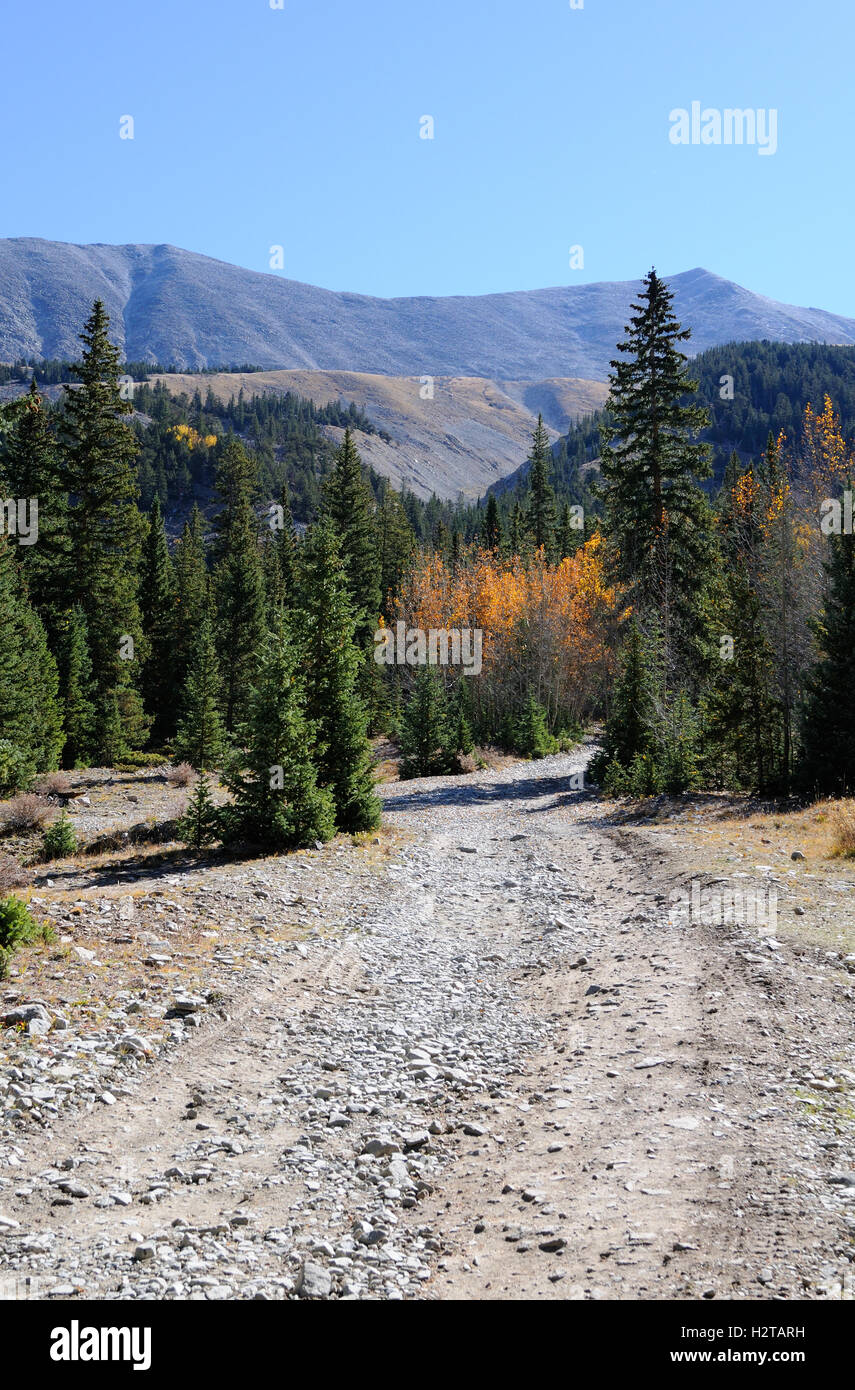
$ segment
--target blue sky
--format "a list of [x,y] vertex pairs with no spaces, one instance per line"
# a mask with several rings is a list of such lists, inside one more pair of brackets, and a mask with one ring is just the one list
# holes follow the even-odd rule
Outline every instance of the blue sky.
[[[265,271],[271,244],[284,247],[284,276],[324,286],[380,295],[475,293],[641,276],[653,262],[664,275],[700,265],[774,298],[855,315],[855,277],[852,273],[855,7],[850,0],[720,0],[706,7],[688,0],[585,0],[582,10],[555,0],[281,0],[157,0],[40,0],[38,7],[8,6],[2,21],[5,60],[0,106],[4,138],[0,236],[28,235],[75,242],[166,242]],[[697,101],[705,107],[777,110],[779,148],[770,157],[749,146],[676,146],[669,141],[669,113]],[[119,140],[120,116],[134,117],[134,140]],[[419,139],[420,117],[434,117],[435,139]],[[570,269],[569,247],[583,246],[584,268]]]

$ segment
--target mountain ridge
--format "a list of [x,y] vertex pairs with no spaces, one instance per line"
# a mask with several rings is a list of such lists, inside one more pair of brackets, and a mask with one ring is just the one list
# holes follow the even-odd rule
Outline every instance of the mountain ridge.
[[[82,245],[25,237],[0,240],[0,360],[11,361],[23,357],[75,357],[79,349],[78,334],[95,298],[104,300],[116,338],[127,360],[158,362],[185,370],[249,362],[268,369],[368,372],[398,377],[426,375],[531,381],[570,377],[604,381],[641,281],[599,282],[468,296],[405,296],[388,299],[316,287],[270,273],[246,269],[168,244]],[[693,353],[731,341],[758,340],[855,344],[855,321],[819,308],[790,306],[757,294],[700,267],[666,278],[674,291],[676,315],[693,333],[689,348]]]

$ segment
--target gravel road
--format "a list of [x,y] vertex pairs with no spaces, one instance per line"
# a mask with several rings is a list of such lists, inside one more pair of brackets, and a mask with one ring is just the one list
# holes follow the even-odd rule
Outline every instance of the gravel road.
[[576,789],[588,753],[583,750],[496,772],[391,785],[383,790],[396,848],[380,872],[350,875],[349,860],[323,850],[309,864],[294,857],[261,861],[254,872],[272,896],[328,890],[328,913],[303,943],[261,944],[224,1009],[198,1008],[198,1027],[177,1026],[169,1045],[151,1057],[122,1054],[120,1083],[34,1121],[45,1084],[74,1073],[74,1052],[49,1033],[30,1063],[19,1049],[0,1071],[0,1290],[8,1297],[136,1299],[429,1298],[850,1298],[855,1202],[851,975],[819,954],[798,956],[750,929],[688,927],[669,918],[669,894],[680,881],[680,867],[658,852],[645,859],[634,840],[606,822],[597,800]]

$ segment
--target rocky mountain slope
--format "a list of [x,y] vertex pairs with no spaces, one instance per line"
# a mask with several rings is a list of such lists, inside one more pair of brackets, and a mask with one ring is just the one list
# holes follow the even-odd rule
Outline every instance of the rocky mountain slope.
[[[166,245],[80,246],[32,238],[0,240],[0,361],[26,356],[75,357],[80,327],[95,298],[103,299],[127,358],[192,368],[231,363],[295,369],[357,371],[399,376],[442,375],[537,381],[559,376],[604,380],[637,286],[636,282],[610,282],[475,296],[379,298],[329,290],[232,265]],[[701,268],[668,277],[675,292],[677,314],[693,330],[693,351],[734,340],[761,339],[855,343],[855,321],[822,310],[788,306],[753,293]]]
[[[572,421],[600,407],[607,393],[603,383],[576,379],[556,379],[540,382],[498,381],[471,377],[435,378],[432,398],[423,400],[419,378],[345,372],[274,371],[261,373],[221,373],[200,377],[189,374],[160,377],[174,393],[212,390],[218,398],[226,400],[244,390],[245,394],[291,391],[320,405],[339,400],[356,403],[391,440],[385,440],[378,434],[358,434],[357,445],[364,462],[392,481],[425,499],[435,492],[443,498],[474,500],[500,479],[520,466],[528,453],[538,411],[542,413],[553,438],[567,430]],[[328,426],[326,433],[337,442],[344,431]]]

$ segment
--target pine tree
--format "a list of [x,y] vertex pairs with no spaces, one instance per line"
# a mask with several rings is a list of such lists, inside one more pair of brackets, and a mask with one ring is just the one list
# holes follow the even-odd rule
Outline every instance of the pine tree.
[[399,592],[402,579],[415,548],[415,536],[399,494],[385,482],[382,491],[377,521],[380,573],[381,606]]
[[602,751],[592,763],[592,775],[599,780],[613,764],[626,773],[638,756],[654,755],[658,725],[657,690],[659,678],[657,640],[644,635],[636,619],[632,619],[621,651],[619,675],[615,684],[611,709],[605,725]]
[[559,559],[567,558],[575,553],[581,541],[581,531],[573,526],[573,519],[569,502],[565,501],[562,506],[557,534],[557,550]]
[[17,556],[26,580],[29,599],[43,621],[51,643],[55,645],[63,612],[66,608],[71,554],[68,530],[68,498],[56,438],[34,379],[25,398],[25,408],[19,412],[15,426],[5,443],[0,463],[0,487],[2,494],[29,502],[31,526],[33,502],[37,505],[37,542],[17,546]]
[[708,779],[723,785],[766,791],[776,781],[780,756],[779,737],[780,716],[775,695],[774,652],[769,638],[763,590],[767,551],[769,488],[764,467],[744,466],[734,454],[729,461],[718,501],[719,562],[711,594],[711,628],[719,643],[719,660],[713,662],[710,684],[702,703],[703,759]]
[[555,545],[556,513],[554,493],[550,483],[551,455],[548,433],[539,414],[531,451],[528,460],[530,466],[528,480],[529,485],[528,522],[535,548],[543,547],[548,561],[552,559]]
[[7,790],[26,785],[37,772],[56,769],[62,744],[61,711],[57,700],[58,680],[56,665],[48,649],[45,631],[40,619],[28,601],[8,540],[0,533],[0,731],[0,736],[14,751],[4,753],[4,763],[15,766],[15,785]]
[[849,534],[829,537],[830,552],[826,565],[828,583],[821,615],[816,625],[820,653],[818,661],[808,679],[802,723],[802,748],[800,780],[804,787],[814,793],[837,796],[855,796],[855,613],[855,541]]
[[176,826],[177,838],[192,848],[200,849],[220,837],[220,816],[211,795],[209,780],[204,771],[200,771],[194,790],[183,815]]
[[243,752],[223,779],[233,796],[233,803],[223,815],[224,838],[277,849],[293,849],[328,840],[335,834],[335,812],[331,792],[319,787],[311,753],[315,735],[303,712],[303,694],[298,676],[296,656],[282,619],[275,631],[269,634],[247,704],[247,714],[239,735]]
[[[119,396],[119,350],[108,340],[109,318],[98,300],[80,336],[85,348],[81,363],[74,368],[81,385],[65,388],[61,428],[67,488],[72,500],[69,516],[69,532],[73,555],[67,594],[68,607],[79,605],[86,619],[95,689],[96,740],[102,752],[138,746],[146,734],[141,702],[134,686],[134,675],[145,655],[136,591],[140,542],[144,525],[136,504],[138,492],[132,465],[137,449],[135,435],[123,418],[132,408]],[[115,723],[117,710],[121,728],[117,731]]]
[[278,504],[270,511],[268,533],[263,544],[262,553],[265,587],[267,619],[270,625],[275,624],[276,615],[281,608],[288,609],[294,601],[297,583],[297,540],[287,484],[283,483]]
[[203,519],[198,507],[194,505],[189,521],[185,523],[181,537],[176,546],[174,564],[176,587],[173,628],[175,682],[179,691],[184,688],[190,663],[195,650],[198,631],[210,606],[210,583],[207,569]]
[[520,753],[529,758],[542,758],[556,751],[557,745],[549,730],[546,712],[533,695],[529,694],[517,721],[514,732],[514,748]]
[[257,464],[235,438],[230,438],[225,445],[216,476],[216,487],[223,506],[216,520],[217,531],[215,581],[217,613],[217,646],[224,683],[224,711],[226,728],[231,734],[244,716],[265,632],[265,596],[253,501],[256,486]]
[[335,456],[334,467],[324,485],[324,515],[330,519],[339,538],[351,602],[356,622],[357,639],[360,646],[367,649],[372,643],[381,601],[380,571],[372,494],[363,476],[361,459],[354,444],[350,430],[346,429],[343,442]]
[[379,825],[381,808],[374,790],[373,764],[367,734],[367,718],[356,688],[363,659],[356,645],[356,624],[348,592],[347,578],[339,545],[329,518],[314,525],[302,547],[302,649],[307,688],[307,714],[316,729],[318,744],[316,759],[319,783],[332,791],[338,828],[352,834]]
[[455,750],[452,746],[457,732],[450,728],[449,711],[444,688],[436,670],[429,665],[420,668],[413,690],[401,720],[400,752],[401,756],[399,774],[402,779],[448,774],[457,769]]
[[672,294],[651,269],[618,349],[625,357],[613,361],[607,406],[612,422],[601,427],[601,464],[611,579],[626,587],[628,599],[638,614],[653,613],[662,633],[664,654],[663,675],[666,685],[679,671],[681,679],[697,680],[701,663],[699,606],[711,560],[709,507],[696,479],[710,476],[709,447],[693,441],[694,433],[709,423],[706,410],[685,400],[698,389],[686,372],[687,357],[677,347],[691,335],[679,325],[672,311]]
[[88,764],[95,754],[95,691],[92,679],[92,666],[89,651],[85,615],[78,605],[68,615],[60,643],[60,685],[64,715],[65,742],[63,748],[63,766],[70,768]]
[[512,511],[509,535],[509,550],[511,556],[521,556],[523,547],[522,528],[522,514],[519,502],[515,501]]
[[177,684],[175,664],[175,614],[177,597],[176,582],[159,501],[155,494],[143,550],[139,599],[144,633],[147,639],[148,649],[141,677],[141,689],[146,709],[153,719],[151,737],[156,744],[172,736],[175,728],[175,717],[179,688]]
[[486,510],[484,526],[484,543],[486,548],[493,551],[500,551],[502,544],[502,530],[497,501],[495,495],[491,493],[488,499]]
[[175,760],[186,760],[199,772],[221,766],[226,744],[220,708],[222,685],[218,668],[212,621],[206,614],[195,636],[195,645],[181,701],[181,716],[175,740]]

